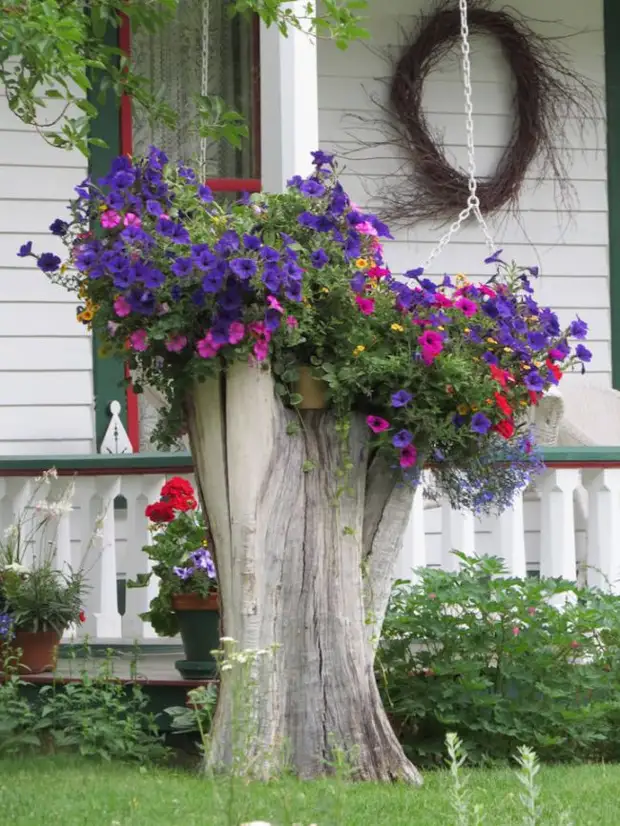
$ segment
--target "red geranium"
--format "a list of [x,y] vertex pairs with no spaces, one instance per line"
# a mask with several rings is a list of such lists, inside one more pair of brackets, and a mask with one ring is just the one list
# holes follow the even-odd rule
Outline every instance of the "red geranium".
[[84,623],[86,620],[86,614],[84,610],[82,609],[79,614],[79,619],[80,623]]
[[162,500],[171,505],[174,510],[185,511],[197,509],[197,502],[194,490],[190,482],[180,477],[173,477],[164,484],[161,490],[161,494]]
[[172,503],[160,501],[147,506],[145,510],[145,516],[151,521],[155,523],[168,523],[174,520],[174,508]]
[[514,435],[515,429],[514,422],[510,419],[503,419],[494,428],[500,435],[506,439],[510,439]]

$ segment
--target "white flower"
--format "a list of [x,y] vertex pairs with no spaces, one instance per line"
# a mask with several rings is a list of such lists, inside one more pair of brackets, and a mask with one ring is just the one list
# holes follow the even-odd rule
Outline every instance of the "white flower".
[[233,643],[235,642],[234,638],[228,637],[221,637],[220,640],[221,643]]
[[11,571],[15,573],[21,574],[25,574],[29,573],[29,568],[17,562],[13,562],[8,564],[2,569],[6,571]]
[[8,541],[13,539],[17,537],[19,531],[17,525],[14,524],[5,529],[3,534],[3,538]]

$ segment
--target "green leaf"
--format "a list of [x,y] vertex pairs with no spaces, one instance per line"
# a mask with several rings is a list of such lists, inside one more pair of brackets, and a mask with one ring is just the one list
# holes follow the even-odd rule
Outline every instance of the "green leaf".
[[302,395],[298,393],[294,393],[289,396],[289,401],[292,406],[296,406],[302,403],[303,401],[303,395]]

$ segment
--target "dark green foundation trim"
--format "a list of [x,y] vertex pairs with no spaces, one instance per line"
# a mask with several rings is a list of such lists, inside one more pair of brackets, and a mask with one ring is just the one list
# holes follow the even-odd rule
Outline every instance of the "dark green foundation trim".
[[605,0],[604,7],[605,75],[606,81],[607,133],[607,176],[608,198],[610,287],[611,332],[612,382],[614,389],[620,389],[620,2],[616,0]]
[[[101,342],[95,333],[93,339],[93,381],[94,385],[96,449],[99,449],[110,420],[109,403],[116,399],[121,405],[120,419],[127,428],[127,415],[126,392],[124,384],[124,360],[118,357],[102,357],[99,353]],[[98,109],[98,115],[93,122],[92,134],[107,144],[106,148],[95,146],[91,147],[89,166],[89,176],[95,182],[107,173],[112,160],[120,154],[120,108],[118,99],[110,89],[102,100],[99,87],[90,90],[88,98]],[[118,30],[110,26],[105,35],[106,43],[114,46],[118,46]]]

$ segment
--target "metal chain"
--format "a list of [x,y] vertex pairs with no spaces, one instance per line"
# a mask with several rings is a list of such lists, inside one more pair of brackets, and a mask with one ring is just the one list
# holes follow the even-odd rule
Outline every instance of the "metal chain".
[[468,159],[468,183],[469,195],[464,209],[460,212],[458,217],[432,251],[424,263],[424,270],[439,255],[459,230],[465,221],[473,214],[482,230],[487,244],[492,252],[495,248],[492,236],[480,209],[480,202],[477,193],[477,182],[475,153],[471,68],[467,0],[459,0],[461,31],[461,45],[466,124]]
[[[209,0],[202,0],[202,31],[201,35],[202,39],[201,74],[201,96],[207,96],[209,91],[208,87],[209,75]],[[205,180],[207,176],[207,149],[208,147],[207,138],[201,136],[199,145],[200,157],[200,174],[201,180]]]

